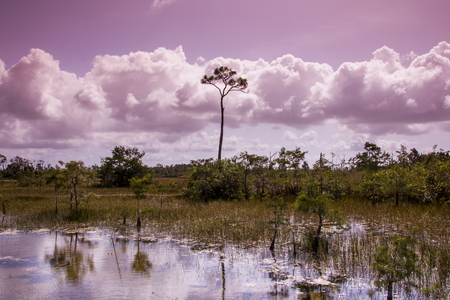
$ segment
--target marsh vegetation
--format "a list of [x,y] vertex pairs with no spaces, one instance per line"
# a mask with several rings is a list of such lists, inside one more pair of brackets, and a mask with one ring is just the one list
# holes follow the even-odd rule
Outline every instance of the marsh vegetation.
[[[268,249],[273,241],[274,222],[277,221],[277,232],[274,252],[287,258],[296,272],[304,274],[302,268],[308,265],[308,276],[297,277],[294,284],[290,275],[277,269],[271,270],[274,282],[289,282],[289,285],[304,292],[317,293],[324,290],[331,295],[338,293],[339,289],[331,291],[326,289],[332,283],[348,288],[351,283],[359,282],[366,295],[384,293],[392,286],[394,294],[417,298],[440,298],[448,296],[450,261],[449,235],[450,211],[446,204],[438,205],[402,203],[398,206],[393,203],[378,203],[374,205],[370,202],[351,200],[341,200],[333,202],[333,208],[338,209],[347,222],[341,227],[324,220],[320,240],[316,239],[318,216],[294,209],[295,197],[283,199],[287,204],[282,211],[276,199],[252,199],[241,201],[227,201],[193,202],[180,196],[164,195],[162,203],[159,194],[151,194],[140,203],[140,214],[143,231],[155,235],[163,235],[178,239],[189,239],[197,242],[192,248],[199,250],[234,245],[241,249]],[[69,208],[70,195],[61,196],[59,213],[55,213],[51,199],[52,189],[20,188],[3,185],[1,193],[14,200],[7,202],[7,214],[2,216],[2,230],[17,228],[30,231],[39,228],[50,228],[57,230],[94,226],[98,228],[115,228],[123,231],[136,232],[136,199],[125,189],[93,189],[97,196],[82,203],[77,213]],[[397,254],[400,239],[414,239],[407,246],[410,252]],[[123,215],[128,215],[128,222],[123,226]],[[412,255],[412,250],[415,255],[412,260],[407,257]],[[392,257],[397,257],[397,261],[392,264]],[[143,253],[137,253],[139,260]],[[278,213],[274,218],[274,208]],[[324,280],[321,285],[319,279]]]
[[[60,163],[60,167],[32,173],[22,169],[22,177],[6,176],[0,182],[2,210],[1,231],[16,229],[28,231],[44,228],[54,230],[77,230],[84,227],[106,228],[112,232],[129,232],[133,235],[142,234],[143,240],[151,241],[154,236],[164,236],[176,240],[189,240],[192,252],[214,249],[225,283],[227,270],[225,262],[231,254],[224,251],[267,251],[259,265],[272,261],[265,274],[274,282],[267,298],[299,297],[315,295],[325,299],[341,296],[358,298],[389,299],[396,297],[414,299],[448,298],[450,291],[450,209],[448,205],[450,190],[450,164],[449,153],[443,150],[422,154],[402,148],[394,158],[373,144],[366,143],[366,151],[348,160],[334,156],[329,161],[322,155],[310,168],[304,160],[304,153],[299,148],[292,150],[281,149],[277,156],[265,157],[245,153],[230,159],[215,160],[211,159],[192,161],[182,177],[153,178],[150,168],[137,168],[142,176],[134,176],[129,188],[122,177],[114,175],[115,169],[125,174],[123,162],[111,163],[107,172],[110,187],[104,187],[95,168],[84,167],[75,187],[70,178],[71,164]],[[152,259],[139,249],[134,255],[136,261],[132,269],[138,272],[151,269]],[[56,180],[34,179],[27,174],[57,176]],[[159,172],[164,171],[165,166],[158,166]],[[71,245],[76,247],[77,236]],[[56,256],[65,254],[58,250]]]

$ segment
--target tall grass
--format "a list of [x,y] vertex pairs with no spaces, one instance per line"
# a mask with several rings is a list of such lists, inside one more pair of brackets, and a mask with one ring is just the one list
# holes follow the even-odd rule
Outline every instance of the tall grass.
[[[339,209],[346,219],[349,225],[341,229],[330,223],[324,225],[324,233],[319,252],[314,254],[307,251],[313,237],[310,232],[316,228],[317,221],[315,216],[294,211],[291,206],[295,198],[286,198],[287,208],[283,210],[283,217],[287,222],[280,223],[276,244],[276,251],[286,251],[293,254],[294,243],[298,247],[294,258],[307,264],[315,264],[320,274],[336,274],[343,278],[361,278],[371,288],[376,289],[373,283],[377,276],[376,271],[370,267],[374,260],[378,245],[392,247],[395,237],[413,235],[417,240],[415,250],[419,257],[420,272],[415,273],[411,280],[410,290],[424,298],[443,298],[448,296],[450,284],[450,208],[445,204],[438,205],[410,204],[404,203],[396,206],[392,203],[373,203],[352,199],[335,202],[334,206]],[[145,232],[163,233],[177,237],[187,237],[206,244],[219,244],[232,243],[246,247],[269,247],[274,233],[273,221],[274,217],[273,208],[276,200],[268,198],[243,201],[231,201],[193,202],[160,189],[151,191],[146,199],[141,200],[141,218]],[[136,219],[136,201],[128,188],[85,188],[85,197],[78,212],[70,209],[68,193],[60,192],[58,213],[55,213],[54,200],[54,190],[50,188],[18,188],[12,185],[2,185],[0,189],[1,199],[6,199],[6,216],[2,216],[1,228],[34,229],[44,227],[52,228],[90,226],[106,226],[124,230],[133,230]],[[401,282],[396,285],[397,294],[408,298],[408,289],[403,288]],[[125,217],[126,224],[122,225]]]
[[[194,202],[160,191],[152,190],[147,198],[141,201],[141,217],[145,226],[167,232],[168,234],[189,236],[200,241],[221,242],[225,241],[250,244],[255,243],[261,244],[269,240],[273,232],[272,226],[269,222],[273,216],[267,201],[257,199],[240,202],[214,202],[206,203]],[[78,226],[120,226],[126,218],[126,225],[132,226],[136,219],[136,202],[130,190],[125,188],[118,189],[92,188],[84,188],[84,194],[91,196],[82,198],[79,212],[70,209],[69,200],[70,196],[66,193],[58,193],[58,213],[55,213],[54,192],[53,188],[29,188],[1,187],[0,194],[11,199],[7,204],[7,214],[11,217],[9,223],[4,223],[2,227],[26,228]],[[279,237],[283,241],[283,234]]]

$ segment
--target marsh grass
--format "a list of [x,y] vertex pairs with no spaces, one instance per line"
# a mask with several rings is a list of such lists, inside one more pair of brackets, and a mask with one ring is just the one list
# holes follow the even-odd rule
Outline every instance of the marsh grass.
[[[249,246],[269,243],[273,233],[273,226],[269,223],[273,216],[273,212],[267,205],[271,200],[256,199],[245,201],[234,201],[230,202],[214,201],[207,203],[193,202],[176,195],[168,193],[154,193],[152,189],[146,199],[141,200],[141,217],[144,225],[170,234],[188,236],[203,242],[232,242]],[[92,193],[95,197],[91,197],[86,201],[82,201],[78,213],[70,209],[69,194],[59,193],[58,213],[55,213],[54,200],[54,190],[50,188],[19,188],[11,186],[1,188],[0,193],[14,199],[10,202],[7,214],[11,216],[9,223],[4,223],[2,227],[27,228],[78,226],[120,226],[126,216],[126,225],[132,226],[136,219],[136,201],[129,189],[84,188],[84,194]],[[281,233],[276,243],[285,244],[290,241],[290,235]]]
[[[377,250],[381,245],[393,250],[395,238],[413,237],[416,241],[414,251],[418,256],[417,270],[408,278],[400,279],[394,282],[394,291],[400,298],[415,299],[440,299],[449,297],[450,288],[449,273],[450,267],[449,218],[450,208],[446,205],[423,205],[403,204],[398,207],[393,203],[380,203],[375,205],[362,201],[349,200],[336,203],[343,214],[347,216],[351,225],[350,229],[335,233],[329,231],[326,237],[329,242],[329,249],[326,255],[322,252],[322,261],[337,273],[343,274],[348,278],[365,278],[368,287],[380,276],[375,269],[371,267],[375,260]],[[386,290],[384,285],[372,286],[373,290]]]
[[[317,226],[317,216],[294,211],[291,205],[295,199],[286,197],[287,208],[283,210],[284,217],[290,221],[280,225],[275,251],[285,251],[298,263],[311,266],[317,276],[326,275],[330,278],[338,278],[341,282],[351,278],[359,278],[371,294],[385,289],[374,285],[378,275],[375,269],[371,268],[378,246],[392,247],[395,237],[414,236],[417,241],[415,251],[418,255],[420,272],[416,272],[406,281],[395,282],[394,293],[401,298],[447,298],[450,291],[450,208],[447,204],[435,205],[422,205],[401,203],[398,207],[392,202],[372,204],[366,201],[350,200],[341,200],[333,204],[347,220],[347,225],[340,229],[333,223],[324,223],[324,228],[318,252],[314,254],[308,248],[314,238],[313,232]],[[174,237],[194,239],[201,244],[223,244],[232,243],[246,248],[259,247],[270,247],[273,235],[273,211],[270,198],[233,201],[192,202],[172,193],[152,190],[146,199],[141,200],[141,218],[145,232],[165,233]],[[68,194],[60,193],[58,213],[54,210],[54,190],[50,188],[18,188],[13,185],[2,185],[0,189],[0,195],[9,199],[6,216],[2,216],[2,228],[35,229],[44,227],[51,228],[95,226],[99,227],[107,226],[133,232],[136,219],[136,200],[129,189],[84,188],[85,192],[97,195],[82,203],[78,213],[70,209]],[[294,243],[299,248],[297,252],[292,251]],[[127,225],[122,225],[125,216]]]

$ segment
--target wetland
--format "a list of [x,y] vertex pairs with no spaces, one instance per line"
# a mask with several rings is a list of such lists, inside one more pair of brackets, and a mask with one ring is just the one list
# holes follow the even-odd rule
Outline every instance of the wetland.
[[[54,213],[53,190],[49,188],[23,188],[5,184],[2,188],[3,197],[15,200],[7,202],[0,229],[0,287],[5,298],[57,298],[178,299],[387,299],[389,283],[386,271],[373,264],[382,261],[380,249],[385,249],[387,257],[398,257],[400,264],[393,266],[392,291],[394,297],[402,299],[447,298],[449,293],[449,208],[444,204],[439,205],[379,203],[375,204],[366,201],[348,200],[334,201],[333,206],[339,210],[346,221],[342,224],[325,221],[318,249],[314,251],[311,246],[312,236],[317,226],[317,219],[314,215],[293,209],[294,198],[285,197],[283,211],[276,199],[252,199],[240,201],[227,201],[193,202],[174,193],[151,195],[140,202],[142,226],[136,228],[136,201],[127,189],[110,189],[88,188],[86,192],[96,194],[82,204],[76,214],[70,209],[67,195],[61,197],[58,213]],[[400,251],[399,240],[413,238],[407,249],[412,249],[415,256]],[[274,236],[274,222],[278,219],[274,251],[268,250]]]
[[83,161],[59,162],[56,167],[16,157],[7,165],[4,156],[0,181],[1,222],[0,227],[0,286],[3,298],[27,298],[208,299],[448,299],[450,294],[450,151],[436,150],[426,154],[402,146],[395,157],[374,144],[366,142],[363,152],[349,159],[334,154],[328,161],[323,153],[311,168],[304,159],[306,151],[282,149],[269,157],[242,152],[239,156],[223,159],[200,159],[184,165],[147,167],[141,161],[145,153],[125,146],[114,147],[111,157],[101,158],[102,166],[85,167]]

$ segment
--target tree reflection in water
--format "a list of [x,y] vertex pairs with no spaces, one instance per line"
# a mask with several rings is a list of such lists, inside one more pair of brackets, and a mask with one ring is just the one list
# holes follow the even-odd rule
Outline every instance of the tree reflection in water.
[[79,249],[77,249],[77,245],[80,240],[78,237],[78,233],[70,234],[70,241],[63,239],[66,241],[66,245],[62,247],[58,247],[57,242],[58,234],[56,231],[55,236],[55,244],[53,253],[45,256],[45,260],[49,263],[52,269],[58,274],[66,275],[64,276],[69,285],[77,286],[81,285],[84,277],[89,269],[91,272],[95,270],[93,258],[92,256],[84,257],[83,252]]
[[134,257],[134,259],[131,266],[134,273],[150,277],[150,270],[152,269],[152,265],[149,259],[147,254],[144,252],[140,251],[140,234],[138,234],[137,247],[137,251]]

